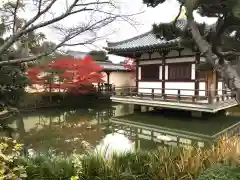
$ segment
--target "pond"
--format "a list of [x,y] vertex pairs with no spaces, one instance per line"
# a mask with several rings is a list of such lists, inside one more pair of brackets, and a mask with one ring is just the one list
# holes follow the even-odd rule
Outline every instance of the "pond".
[[26,147],[39,151],[44,151],[50,149],[54,149],[59,152],[69,153],[75,150],[80,152],[89,147],[93,147],[100,148],[108,146],[119,150],[126,149],[151,149],[159,147],[157,146],[174,145],[184,146],[187,145],[196,145],[202,148],[226,132],[233,134],[238,133],[240,128],[239,113],[239,108],[230,109],[226,116],[225,114],[210,116],[200,119],[191,118],[187,112],[181,112],[169,110],[163,110],[144,112],[144,108],[141,112],[134,112],[134,107],[131,105],[117,104],[101,105],[100,103],[99,107],[80,109],[51,109],[39,110],[35,112],[21,113],[21,117],[16,118],[5,123],[4,127],[1,131],[2,135],[12,136],[24,143]]

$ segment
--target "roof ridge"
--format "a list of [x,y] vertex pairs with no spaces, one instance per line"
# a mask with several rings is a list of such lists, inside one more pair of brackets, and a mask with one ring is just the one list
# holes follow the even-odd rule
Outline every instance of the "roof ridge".
[[151,30],[149,31],[148,31],[139,35],[135,36],[131,38],[116,42],[111,42],[107,41],[107,45],[108,47],[115,46],[119,44],[125,43],[131,41],[145,36],[152,33],[154,31]]

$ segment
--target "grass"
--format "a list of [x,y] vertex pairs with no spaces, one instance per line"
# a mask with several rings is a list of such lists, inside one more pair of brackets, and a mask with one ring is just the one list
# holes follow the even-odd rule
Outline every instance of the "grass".
[[[187,148],[172,147],[170,148],[159,148],[158,150],[150,151],[145,151],[141,150],[131,153],[118,154],[112,153],[110,157],[106,158],[105,154],[100,154],[89,150],[85,153],[80,155],[73,153],[71,156],[57,155],[53,153],[47,154],[39,154],[33,157],[21,158],[20,164],[24,166],[28,175],[27,180],[49,180],[58,180],[62,179],[66,180],[70,179],[91,180],[167,180],[194,180],[196,179],[207,170],[224,166],[225,167],[234,168],[234,171],[223,168],[223,170],[228,170],[228,174],[240,170],[238,167],[239,165],[240,146],[238,136],[230,139],[223,137],[213,146],[207,149],[200,149],[191,147]],[[210,175],[206,174],[202,175],[203,177],[214,176],[215,171],[210,171]],[[229,176],[226,176],[228,180],[235,180]],[[220,167],[216,172],[222,171]]]

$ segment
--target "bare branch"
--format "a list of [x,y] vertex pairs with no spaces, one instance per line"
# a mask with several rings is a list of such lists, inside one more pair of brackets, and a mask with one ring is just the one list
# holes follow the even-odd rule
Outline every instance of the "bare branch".
[[[97,0],[92,1],[94,2],[82,3],[82,0],[73,0],[70,5],[65,5],[68,7],[60,14],[56,15],[49,19],[41,21],[39,20],[48,12],[53,9],[54,4],[56,4],[57,0],[35,0],[36,14],[26,22],[10,36],[0,48],[0,53],[2,54],[6,51],[16,42],[30,33],[36,30],[47,26],[52,25],[64,19],[69,16],[79,13],[87,13],[91,14],[86,19],[91,18],[86,22],[82,22],[77,26],[69,28],[65,28],[61,27],[55,28],[56,29],[63,34],[63,38],[60,42],[56,47],[50,49],[46,52],[39,53],[37,47],[35,52],[38,55],[28,57],[9,60],[0,62],[0,65],[5,64],[26,62],[30,61],[35,60],[43,56],[50,54],[57,49],[63,46],[72,46],[90,44],[94,43],[96,41],[101,39],[107,36],[101,36],[97,35],[98,31],[102,28],[115,21],[118,19],[120,19],[134,26],[133,20],[129,17],[140,14],[140,13],[125,15],[120,14],[114,12],[117,8],[115,4],[110,0],[102,0],[104,1]],[[92,33],[91,38],[85,39],[80,42],[76,42],[77,37],[80,35],[85,35],[85,33]],[[76,41],[73,44],[68,41],[74,40]],[[104,8],[109,9],[105,11]]]
[[174,20],[174,24],[175,26],[178,19],[181,14],[182,9],[184,5],[182,2],[179,7],[179,11],[177,15]]
[[25,24],[21,29],[10,37],[0,48],[0,54],[1,54],[5,51],[17,40],[22,36],[27,33],[34,30],[38,28],[33,29],[33,30],[27,31],[27,27],[36,21],[40,16],[48,11],[53,5],[57,0],[52,0],[46,8],[36,15],[31,19],[27,22]]
[[13,15],[13,26],[12,31],[14,35],[15,32],[15,30],[16,26],[15,28],[16,24],[17,12],[20,2],[20,0],[17,0],[14,10]]
[[38,15],[41,11],[42,3],[42,0],[39,0],[38,5]]
[[114,33],[114,32],[110,33],[109,33],[103,36],[97,36],[87,40],[83,42],[73,43],[68,43],[70,44],[66,43],[62,45],[64,46],[72,46],[87,45],[95,45],[93,43],[97,41],[101,40]]

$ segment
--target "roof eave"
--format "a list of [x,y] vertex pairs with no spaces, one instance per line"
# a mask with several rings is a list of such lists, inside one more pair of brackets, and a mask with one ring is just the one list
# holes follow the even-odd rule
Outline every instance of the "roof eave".
[[130,53],[131,52],[143,52],[141,53],[147,52],[151,52],[157,50],[161,51],[164,50],[169,49],[167,50],[172,49],[176,49],[181,48],[178,43],[179,42],[173,42],[175,43],[159,44],[161,45],[157,44],[148,46],[137,47],[127,48],[118,48],[104,47],[106,48],[103,48],[107,50],[109,54],[120,54],[128,52]]

